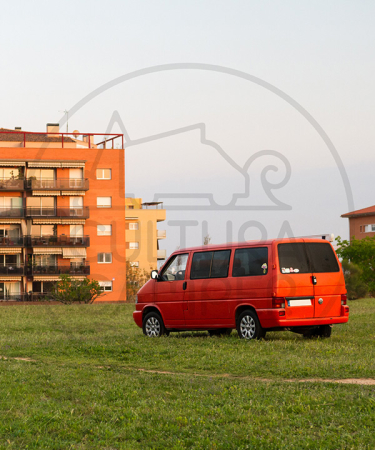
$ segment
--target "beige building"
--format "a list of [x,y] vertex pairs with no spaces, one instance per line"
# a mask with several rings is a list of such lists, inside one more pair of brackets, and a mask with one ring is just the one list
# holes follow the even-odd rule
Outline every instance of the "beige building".
[[126,222],[125,226],[126,230],[125,236],[126,244],[126,257],[133,266],[149,271],[158,267],[158,261],[165,260],[167,251],[159,248],[159,241],[166,238],[166,230],[157,230],[157,223],[166,220],[166,210],[162,208],[162,202],[154,202],[142,203],[142,198],[125,198],[125,216]]

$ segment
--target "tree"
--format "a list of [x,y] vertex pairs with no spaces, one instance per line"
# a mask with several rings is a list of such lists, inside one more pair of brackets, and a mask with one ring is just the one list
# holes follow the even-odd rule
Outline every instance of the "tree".
[[345,279],[345,283],[347,291],[347,296],[349,300],[353,300],[365,297],[368,292],[368,287],[362,279],[363,272],[361,268],[357,265],[347,260],[343,260],[342,265]]
[[150,278],[150,273],[143,269],[134,266],[128,261],[126,261],[126,292],[127,302],[135,302],[137,292]]
[[98,281],[86,278],[83,280],[72,279],[69,275],[61,275],[59,283],[57,281],[55,288],[48,295],[50,300],[68,304],[78,303],[89,304],[94,302],[98,298],[104,294]]
[[336,240],[338,245],[337,254],[344,260],[348,260],[352,263],[356,264],[362,271],[360,278],[368,287],[368,289],[371,293],[375,293],[375,236],[371,238],[369,237],[359,240],[353,238],[351,242],[344,240],[337,236]]

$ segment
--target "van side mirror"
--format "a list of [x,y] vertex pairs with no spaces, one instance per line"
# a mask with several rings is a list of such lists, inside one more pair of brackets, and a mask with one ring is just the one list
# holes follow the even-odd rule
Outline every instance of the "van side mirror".
[[151,279],[157,279],[158,277],[158,271],[156,270],[152,270],[151,273]]

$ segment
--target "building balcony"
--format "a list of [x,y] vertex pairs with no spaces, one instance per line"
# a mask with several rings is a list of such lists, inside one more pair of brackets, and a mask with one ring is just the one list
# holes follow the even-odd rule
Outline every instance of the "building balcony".
[[161,249],[157,250],[157,260],[162,260],[166,259],[166,250],[164,249],[159,250]]
[[166,237],[166,230],[157,230],[157,239],[165,239]]
[[40,180],[31,178],[26,180],[25,181],[25,189],[38,190],[38,191],[49,190],[59,190],[74,191],[76,190],[81,191],[85,191],[89,190],[89,179],[48,179]]
[[0,247],[5,247],[3,246],[10,247],[21,247],[25,246],[25,238],[23,237],[18,237],[6,236],[2,236],[4,237],[0,237]]
[[77,218],[86,219],[90,217],[89,211],[89,207],[77,207],[55,208],[33,207],[27,207],[25,213],[26,217],[43,217],[43,218],[47,217],[70,218]]
[[87,263],[72,263],[69,265],[34,265],[27,268],[27,273],[32,276],[39,275],[64,275],[62,274],[71,275],[90,275],[90,265]]
[[[13,265],[1,265],[0,268],[0,277],[5,276],[20,276],[24,275],[24,265],[19,265],[15,264]],[[1,291],[0,294],[1,296]]]
[[[90,247],[90,236],[68,236],[64,235],[56,236],[49,235],[40,237],[38,236],[24,236],[25,246],[30,247]],[[1,244],[1,238],[0,241]]]
[[25,214],[24,208],[18,208],[4,207],[0,207],[0,218],[23,218]]
[[0,192],[3,191],[23,191],[24,189],[24,179],[11,178],[9,179],[0,179]]

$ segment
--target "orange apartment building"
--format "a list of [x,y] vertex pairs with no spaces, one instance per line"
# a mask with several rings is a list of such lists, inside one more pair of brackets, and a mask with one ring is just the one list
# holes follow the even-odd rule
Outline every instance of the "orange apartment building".
[[341,217],[349,219],[349,227],[350,239],[354,238],[359,240],[367,237],[371,237],[375,236],[375,205],[366,208],[354,211],[341,215]]
[[[47,124],[47,133],[32,133],[16,130],[0,129],[0,300],[36,300],[45,296],[62,274],[68,274],[75,279],[91,278],[98,280],[105,294],[97,301],[126,301],[125,265],[125,197],[124,153],[122,135],[105,135],[111,139],[103,140],[104,135],[82,134],[76,132],[72,135],[60,133],[58,124]],[[113,145],[116,140],[121,142],[120,148],[105,148]]]

